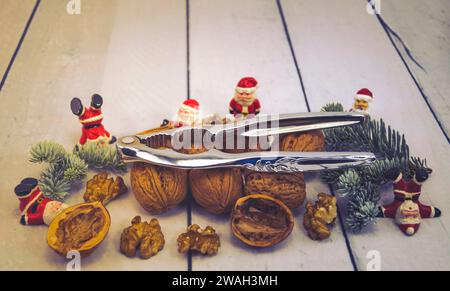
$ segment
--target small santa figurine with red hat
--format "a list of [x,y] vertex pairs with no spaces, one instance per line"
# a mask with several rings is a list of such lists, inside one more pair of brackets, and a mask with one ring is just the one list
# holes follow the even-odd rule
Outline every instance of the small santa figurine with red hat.
[[369,107],[369,103],[373,101],[373,96],[372,92],[368,89],[366,88],[362,88],[357,92],[355,97],[354,98],[354,102],[353,106],[350,110],[350,112],[357,112],[364,113],[368,114]]
[[24,225],[40,225],[44,224],[49,225],[52,221],[60,212],[69,206],[65,204],[51,199],[47,197],[44,197],[38,185],[38,181],[33,178],[25,178],[14,189],[15,193],[19,200],[19,207],[21,214],[20,223]]
[[428,173],[423,168],[416,171],[413,178],[408,180],[404,179],[401,172],[398,168],[393,168],[386,172],[386,178],[394,181],[394,201],[386,205],[380,207],[379,217],[385,217],[394,219],[401,230],[406,234],[410,236],[415,234],[418,231],[422,218],[432,218],[441,216],[441,211],[437,208],[422,203],[418,200],[421,194],[421,186],[428,178]]
[[177,113],[177,117],[174,123],[172,124],[176,127],[187,126],[193,126],[200,123],[200,107],[199,102],[194,99],[188,99],[183,102],[180,106]]
[[73,113],[78,116],[79,120],[82,125],[82,135],[79,141],[79,145],[83,145],[87,142],[91,142],[101,144],[113,143],[117,140],[115,137],[110,135],[110,133],[106,130],[102,124],[103,116],[101,108],[103,103],[103,100],[101,96],[95,93],[91,98],[91,102],[90,107],[83,107],[81,100],[77,98],[73,98],[71,102],[71,109]]
[[256,79],[252,77],[243,77],[238,83],[235,89],[235,94],[233,98],[229,104],[229,112],[235,116],[240,116],[246,117],[249,115],[256,115],[260,113],[260,103],[256,96],[256,91],[258,83]]

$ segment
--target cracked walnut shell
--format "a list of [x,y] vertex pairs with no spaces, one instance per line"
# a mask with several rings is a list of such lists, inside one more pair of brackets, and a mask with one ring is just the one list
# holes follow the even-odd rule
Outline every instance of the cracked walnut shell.
[[131,186],[136,198],[143,208],[153,214],[159,214],[165,212],[181,203],[185,199],[188,188],[187,171],[183,170],[158,166],[145,163],[136,163],[131,171]]
[[303,224],[308,233],[309,237],[314,240],[322,240],[330,237],[331,233],[331,228],[334,224],[336,219],[337,214],[337,210],[336,199],[334,196],[322,193],[320,193],[317,200],[314,205],[312,202],[307,202],[306,207],[306,211],[303,220]]
[[216,214],[221,214],[229,212],[236,202],[242,195],[243,181],[240,169],[232,168],[215,168],[217,169],[195,170],[191,170],[189,174],[190,186],[193,197],[197,203],[209,212]]
[[290,209],[281,201],[269,196],[260,194],[253,194],[239,199],[236,204],[231,217],[231,225],[232,233],[240,240],[248,245],[258,247],[267,247],[275,245],[287,238],[292,231],[294,224],[294,218]]
[[304,152],[319,151],[323,151],[325,146],[325,138],[323,132],[320,130],[313,130],[313,131],[285,134],[287,135],[282,136],[280,144],[280,151],[293,151]]
[[193,224],[187,228],[187,232],[180,234],[177,239],[178,247],[178,251],[181,253],[186,253],[190,250],[197,251],[205,255],[212,255],[217,254],[220,246],[220,241],[219,237],[215,231],[211,226],[207,226],[203,231],[198,224]]
[[245,185],[244,189],[245,195],[256,194],[265,194],[281,201],[289,207],[289,208],[294,209],[303,204],[306,194],[306,188],[303,173],[268,173],[247,171],[245,177]]
[[90,180],[88,181],[86,186],[86,190],[83,197],[85,202],[93,202],[98,201],[105,205],[111,200],[127,191],[127,187],[126,187],[122,177],[118,176],[115,180],[112,178],[108,178],[108,175],[105,171],[96,175]]
[[78,251],[82,257],[88,256],[104,239],[109,231],[110,223],[110,216],[108,212],[101,202],[94,202],[79,204],[69,207],[55,217],[55,218],[49,226],[47,238],[48,245],[56,252],[65,257],[69,251]]
[[158,220],[153,218],[148,222],[141,222],[141,216],[137,216],[131,221],[132,225],[124,229],[121,235],[120,242],[120,252],[129,257],[135,257],[138,249],[140,253],[140,258],[147,259],[155,255],[164,248],[165,240]]

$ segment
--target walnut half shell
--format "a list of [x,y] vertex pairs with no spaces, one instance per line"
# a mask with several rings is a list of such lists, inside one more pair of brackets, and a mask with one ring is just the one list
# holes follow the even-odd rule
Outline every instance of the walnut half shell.
[[109,231],[110,223],[110,216],[108,212],[101,202],[95,202],[91,203],[84,203],[75,205],[68,208],[58,214],[49,226],[47,240],[49,246],[60,255],[66,256],[69,251],[78,251],[84,257],[90,254],[104,239]]
[[294,218],[290,209],[281,201],[269,196],[260,194],[253,194],[239,199],[236,204],[232,214],[231,223],[231,228],[234,235],[243,242],[251,246],[260,247],[267,247],[275,245],[284,240],[292,231],[294,224]]

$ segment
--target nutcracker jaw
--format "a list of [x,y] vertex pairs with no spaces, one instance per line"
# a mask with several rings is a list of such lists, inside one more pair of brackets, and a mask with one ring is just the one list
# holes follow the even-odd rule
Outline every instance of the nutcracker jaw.
[[[311,113],[307,114],[287,114],[274,117],[270,116],[261,116],[235,123],[197,128],[184,127],[143,135],[135,135],[119,138],[117,144],[118,150],[124,162],[145,162],[168,167],[188,169],[200,168],[241,167],[263,172],[287,172],[312,171],[338,169],[369,164],[376,160],[374,153],[352,152],[287,152],[271,151],[251,152],[236,154],[232,154],[217,150],[224,148],[215,146],[219,140],[223,141],[230,137],[239,136],[243,138],[249,138],[272,137],[280,134],[355,124],[362,122],[366,118],[364,114],[356,113]],[[191,141],[192,133],[200,132],[205,151],[195,154],[185,154],[174,149],[174,141],[178,141],[180,137],[188,136],[187,140]],[[215,143],[213,147],[205,147],[204,138],[206,136]]]

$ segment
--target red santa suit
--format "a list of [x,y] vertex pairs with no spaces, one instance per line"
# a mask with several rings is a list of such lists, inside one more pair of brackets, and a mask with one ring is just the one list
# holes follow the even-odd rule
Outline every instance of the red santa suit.
[[110,133],[106,130],[102,124],[103,118],[101,108],[95,108],[91,106],[90,108],[85,107],[82,114],[79,117],[79,122],[83,125],[82,130],[82,135],[79,141],[80,145],[84,145],[87,141],[92,142],[103,142],[107,143],[111,141],[111,137]]
[[[235,89],[236,93],[232,100],[230,101],[229,105],[229,109],[230,113],[236,116],[240,114],[246,116],[250,114],[255,115],[259,114],[261,108],[260,103],[258,99],[254,97],[258,83],[257,80],[252,77],[243,77],[238,83]],[[246,100],[239,96],[239,95],[244,93],[249,95],[247,100]]]
[[57,214],[69,206],[65,204],[43,196],[36,179],[28,178],[22,181],[15,189],[15,193],[19,200],[19,207],[21,214],[20,223],[24,225],[40,225],[44,224],[49,225]]
[[230,102],[229,106],[230,112],[230,113],[235,115],[240,114],[246,115],[251,114],[257,115],[260,111],[261,105],[260,107],[260,103],[258,99],[256,99],[248,106],[244,106],[237,102],[235,97]]
[[421,186],[423,183],[417,181],[415,176],[412,180],[404,180],[401,173],[400,173],[394,181],[394,201],[391,203],[380,207],[381,213],[383,217],[392,218],[396,220],[396,222],[400,228],[405,234],[412,235],[416,233],[420,225],[420,218],[431,218],[440,216],[440,212],[437,208],[423,204],[419,200],[421,192]]

